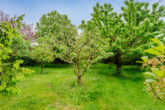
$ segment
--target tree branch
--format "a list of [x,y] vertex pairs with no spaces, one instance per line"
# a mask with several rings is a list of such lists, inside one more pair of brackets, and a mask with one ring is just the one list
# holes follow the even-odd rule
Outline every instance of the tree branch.
[[153,92],[157,99],[164,103],[165,103],[165,101],[163,100],[158,96],[151,83],[150,84],[151,88]]

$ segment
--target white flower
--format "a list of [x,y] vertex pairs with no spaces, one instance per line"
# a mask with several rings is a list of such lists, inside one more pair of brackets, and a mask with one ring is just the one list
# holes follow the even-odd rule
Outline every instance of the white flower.
[[32,41],[31,46],[37,46],[40,45],[36,42],[33,42]]

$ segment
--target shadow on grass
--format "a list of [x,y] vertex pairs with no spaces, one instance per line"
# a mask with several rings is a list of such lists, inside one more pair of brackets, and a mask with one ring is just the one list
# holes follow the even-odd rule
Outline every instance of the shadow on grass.
[[58,64],[48,63],[50,64],[45,64],[44,67],[49,68],[67,68],[72,66],[69,64]]
[[[59,64],[47,63],[48,64],[44,64],[44,68],[64,68],[71,67],[71,65],[69,64]],[[23,67],[28,67],[32,68],[35,67],[33,68],[37,67],[41,67],[41,65],[32,66],[28,65],[30,66],[25,66]]]
[[145,71],[140,70],[137,66],[131,65],[123,65],[122,69],[121,74],[117,73],[116,70],[116,66],[114,65],[110,66],[105,64],[98,64],[96,65],[92,68],[95,72],[96,73],[100,75],[104,75],[108,77],[115,77],[123,79],[127,79],[135,81],[141,80],[145,79],[144,78],[142,73]]

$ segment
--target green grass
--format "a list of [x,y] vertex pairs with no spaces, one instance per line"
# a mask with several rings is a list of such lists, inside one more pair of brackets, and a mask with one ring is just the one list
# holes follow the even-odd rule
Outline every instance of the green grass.
[[104,64],[98,64],[88,71],[83,78],[83,86],[81,87],[77,86],[77,80],[75,75],[72,71],[72,68],[69,66],[59,65],[55,65],[52,67],[46,67],[44,74],[40,74],[40,67],[29,67],[37,71],[32,75],[27,77],[17,85],[21,88],[22,92],[21,94],[13,96],[4,96],[0,95],[0,110],[165,110],[165,105],[158,101],[152,96],[147,95],[143,90],[144,86],[143,84],[143,80],[142,72],[135,66],[123,66],[123,78],[114,76],[115,68],[114,66],[110,67]]

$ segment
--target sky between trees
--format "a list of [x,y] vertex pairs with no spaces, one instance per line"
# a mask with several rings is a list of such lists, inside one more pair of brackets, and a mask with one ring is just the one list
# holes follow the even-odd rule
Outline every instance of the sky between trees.
[[[0,10],[1,10],[5,13],[9,14],[10,16],[19,15],[25,14],[24,21],[29,24],[34,24],[35,27],[36,23],[37,22],[38,22],[42,15],[54,10],[56,10],[62,14],[67,14],[72,23],[76,25],[77,26],[81,24],[81,20],[88,20],[91,18],[90,14],[90,12],[91,14],[93,9],[91,7],[95,6],[96,2],[98,2],[101,4],[107,3],[111,3],[114,9],[114,11],[118,12],[122,11],[120,9],[120,7],[124,5],[123,2],[123,0],[0,0]],[[144,2],[148,2],[153,3],[158,1],[162,4],[165,4],[165,0],[137,0],[135,1]]]

